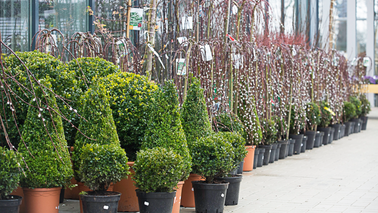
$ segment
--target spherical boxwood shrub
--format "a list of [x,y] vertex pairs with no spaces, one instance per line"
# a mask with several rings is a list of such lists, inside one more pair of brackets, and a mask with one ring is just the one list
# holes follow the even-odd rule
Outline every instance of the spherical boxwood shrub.
[[176,87],[172,81],[168,81],[163,88],[155,92],[154,96],[154,100],[152,104],[152,110],[150,116],[142,145],[141,149],[145,149],[157,147],[171,148],[182,157],[185,163],[181,180],[185,180],[189,176],[191,169],[191,158],[187,144],[186,138],[181,123],[179,109],[179,104]]
[[213,122],[216,124],[213,124],[213,129],[214,129],[220,132],[236,132],[240,134],[245,140],[247,139],[247,135],[245,129],[244,131],[244,126],[243,124],[238,117],[238,116],[233,113],[228,113],[224,112],[220,114],[215,116],[216,122]]
[[121,147],[125,149],[129,158],[129,160],[134,161],[136,157],[136,152],[140,149],[147,126],[147,122],[151,116],[152,110],[153,93],[159,88],[153,83],[149,81],[147,77],[138,75],[131,73],[123,72],[109,75],[107,77],[99,79],[99,82],[104,85],[108,92],[110,105],[117,130],[118,135],[121,143]]
[[356,110],[356,114],[355,117],[359,117],[362,113],[361,104],[361,102],[357,97],[353,96],[351,97],[350,98],[350,102],[354,105]]
[[80,122],[79,128],[81,132],[77,132],[74,151],[72,157],[74,168],[75,173],[75,177],[77,181],[81,181],[81,177],[79,174],[80,163],[81,161],[82,148],[88,144],[101,144],[99,145],[113,144],[118,146],[120,145],[116,128],[113,118],[108,99],[104,86],[96,82],[91,86],[82,98],[81,102],[84,104],[80,114],[87,119]]
[[83,149],[81,157],[80,172],[81,179],[91,190],[96,191],[101,191],[103,192],[107,190],[111,183],[116,183],[127,177],[129,173],[129,168],[127,164],[128,160],[125,152],[119,145],[113,144],[106,145],[92,144],[87,144]]
[[181,117],[181,121],[186,137],[188,144],[190,150],[192,145],[197,139],[204,137],[212,133],[212,127],[209,119],[203,90],[200,85],[200,81],[196,78],[192,78],[192,82],[189,87],[186,98],[183,104],[182,108]]
[[312,102],[308,102],[306,106],[306,118],[307,124],[310,130],[314,131],[317,125],[319,125],[321,121],[321,115],[319,107],[316,103]]
[[220,133],[214,133],[209,136],[201,138],[192,144],[191,150],[192,156],[192,172],[200,175],[206,178],[206,183],[213,183],[216,177],[223,177],[229,173],[230,171],[234,169],[235,163],[234,161],[235,157],[234,149],[232,145],[229,141],[224,139]]
[[15,152],[15,151],[0,147],[0,200],[5,199],[6,199],[9,194],[18,187],[21,175],[22,175],[22,169],[20,165],[21,160],[20,155]]
[[321,101],[320,103],[321,119],[319,126],[322,127],[328,127],[332,119],[332,115],[330,111],[330,107],[328,102],[324,101]]
[[360,96],[361,106],[361,116],[366,116],[371,110],[370,102],[367,98],[365,94],[361,94]]
[[277,140],[277,134],[278,130],[277,130],[275,121],[271,119],[265,119],[262,121],[263,133],[263,143],[266,145],[268,145],[276,142]]
[[235,132],[221,132],[217,134],[219,134],[227,141],[233,146],[234,156],[234,166],[232,167],[237,168],[238,165],[239,167],[240,162],[243,161],[246,156],[247,152],[247,151],[245,148],[245,140],[239,133]]
[[[60,116],[55,112],[58,110],[54,94],[45,88],[34,85],[37,99],[31,100],[22,135],[25,145],[20,143],[18,151],[21,153],[28,168],[24,169],[26,176],[22,176],[21,181],[21,186],[25,188],[49,188],[65,186],[69,184],[73,174],[72,167],[66,141],[64,135],[62,121]],[[41,84],[46,86],[47,88],[51,88],[51,84],[46,80],[41,80]]]
[[356,110],[355,105],[350,102],[344,102],[343,110],[344,122],[347,122],[352,119],[356,116]]
[[173,192],[178,183],[182,177],[182,172],[184,168],[185,164],[183,159],[180,155],[176,153],[170,148],[155,147],[155,148],[144,150],[140,150],[137,154],[137,158],[133,167],[135,174],[133,178],[135,182],[135,186],[140,190],[147,193],[152,192]]

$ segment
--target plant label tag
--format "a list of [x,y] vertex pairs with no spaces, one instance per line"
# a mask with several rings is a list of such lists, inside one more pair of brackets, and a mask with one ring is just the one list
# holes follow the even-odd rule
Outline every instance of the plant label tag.
[[200,48],[203,61],[207,62],[213,60],[212,53],[210,46],[207,43],[205,46],[201,46],[200,44]]
[[183,58],[179,58],[181,59],[176,59],[177,75],[186,75],[186,60]]
[[192,188],[192,191],[194,191],[194,188]]
[[149,202],[145,201],[144,204],[145,206],[149,206]]
[[109,206],[105,205],[104,204],[103,209],[108,210],[109,208]]
[[363,64],[366,68],[367,67],[370,65],[370,58],[368,57],[364,57],[363,60]]
[[189,16],[190,17],[182,17],[182,28],[183,30],[188,29],[193,29],[193,17]]
[[328,137],[330,137],[330,134],[328,134]]
[[187,37],[178,37],[177,39],[179,43],[180,44],[184,43],[184,46],[188,46],[188,42],[187,44],[188,40]]
[[303,144],[301,144],[301,147],[303,147]]
[[221,195],[222,199],[224,197],[224,193],[222,193]]
[[176,203],[176,195],[174,198],[174,203]]
[[269,153],[271,153],[271,150],[269,150]]
[[59,210],[59,206],[57,206],[54,208]]
[[262,156],[262,159],[264,159],[264,156]]

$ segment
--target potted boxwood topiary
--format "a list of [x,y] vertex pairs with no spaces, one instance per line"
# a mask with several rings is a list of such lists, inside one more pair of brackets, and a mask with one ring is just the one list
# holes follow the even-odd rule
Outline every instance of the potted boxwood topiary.
[[22,197],[14,195],[8,195],[14,190],[18,187],[22,172],[22,169],[20,165],[21,159],[20,155],[15,152],[16,151],[6,149],[6,148],[0,146],[0,212],[13,213],[18,213],[22,201]]
[[354,118],[356,115],[356,110],[355,105],[350,102],[344,102],[343,111],[343,119],[346,125],[345,135],[348,136],[350,135],[352,130],[351,128],[351,124],[350,120]]
[[331,110],[328,102],[326,101],[321,101],[320,103],[321,119],[318,130],[322,132],[324,132],[323,141],[323,145],[327,145],[328,143],[331,131],[331,129],[332,128],[328,127],[332,119],[332,110]]
[[366,131],[368,118],[367,116],[371,110],[370,102],[367,98],[365,94],[361,94],[360,96],[361,106],[361,114],[360,119],[363,120],[362,127],[361,129]]
[[194,181],[192,182],[194,190],[196,212],[223,212],[225,201],[226,191],[228,187],[228,183],[223,183],[215,180],[219,177],[223,177],[229,173],[235,166],[234,157],[235,156],[233,146],[219,134],[215,133],[209,136],[201,138],[192,144],[191,152],[192,154],[193,164],[192,168],[194,173],[199,174],[205,178],[205,181]]
[[25,145],[19,146],[18,150],[22,155],[26,164],[29,168],[25,170],[25,176],[22,176],[20,183],[24,191],[24,198],[26,207],[29,213],[58,213],[59,199],[61,187],[69,185],[73,174],[72,167],[66,141],[64,135],[61,117],[57,114],[58,110],[55,97],[51,90],[51,85],[48,80],[40,80],[41,84],[35,86],[36,99],[31,100],[22,135]]
[[[203,89],[201,88],[200,81],[196,78],[193,77],[190,86],[188,90],[186,99],[185,99],[182,107],[181,116],[181,121],[186,137],[189,150],[191,150],[192,145],[195,141],[212,133],[212,126],[209,120]],[[185,207],[194,207],[195,204],[194,199],[194,195],[192,189],[192,181],[202,179],[199,175],[193,173],[190,174],[189,178],[185,182],[183,188],[182,197],[182,201],[181,205]]]
[[87,144],[82,149],[80,169],[79,171],[81,179],[92,191],[81,192],[80,196],[82,203],[84,213],[117,213],[118,206],[118,202],[120,198],[120,192],[115,192],[107,191],[110,185],[110,184],[118,182],[129,174],[127,162],[128,162],[125,151],[117,144],[109,144],[105,145],[93,144]]
[[154,212],[155,213],[171,213],[172,211],[173,203],[176,193],[174,189],[182,177],[182,171],[184,170],[185,164],[184,159],[170,148],[155,147],[151,149],[142,150],[137,153],[137,158],[134,165],[135,174],[133,178],[135,180],[135,184],[138,188],[136,191],[138,197],[140,213]]
[[355,109],[356,114],[354,118],[349,121],[354,122],[354,133],[360,132],[361,128],[361,123],[362,123],[360,119],[358,118],[361,116],[362,112],[361,105],[361,101],[355,96],[351,96],[350,98],[350,102],[354,105],[356,110]]
[[306,149],[313,149],[314,146],[316,133],[317,125],[320,124],[321,116],[319,107],[316,103],[312,102],[308,102],[306,106],[306,120],[307,124],[309,131],[308,129],[305,133],[305,136],[307,136],[307,140]]
[[181,123],[179,109],[179,104],[176,87],[172,81],[167,81],[162,88],[155,92],[154,96],[154,100],[152,104],[153,110],[151,110],[150,118],[148,121],[147,126],[141,148],[144,149],[152,148],[156,147],[171,148],[184,159],[184,168],[182,172],[182,176],[178,185],[176,199],[174,208],[174,212],[179,212],[180,208],[181,194],[184,182],[189,176],[191,169],[191,158],[187,144],[186,138]]
[[[245,140],[239,133],[235,132],[219,132],[220,136],[224,138],[225,141],[227,141],[232,144],[233,148],[234,156],[234,167],[240,166],[239,165],[238,161],[239,162],[244,159],[247,153],[247,151],[245,148]],[[238,203],[240,188],[240,184],[242,180],[242,175],[229,174],[222,177],[216,179],[218,180],[223,181],[224,181],[229,183],[226,195],[225,205],[237,205]]]
[[263,132],[262,130],[263,138],[262,145],[260,145],[260,147],[265,149],[264,157],[263,161],[263,165],[267,165],[274,162],[275,154],[277,147],[277,130],[275,121],[271,119],[264,119],[262,122],[262,126]]

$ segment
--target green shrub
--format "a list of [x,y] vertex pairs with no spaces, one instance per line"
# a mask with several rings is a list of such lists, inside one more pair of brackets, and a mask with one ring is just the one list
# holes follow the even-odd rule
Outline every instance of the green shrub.
[[294,105],[291,109],[290,129],[290,134],[299,134],[300,130],[304,128],[305,124],[305,114],[304,112],[305,110]]
[[273,119],[276,121],[277,125],[277,140],[279,141],[285,139],[286,139],[287,132],[288,128],[287,122],[285,118],[285,117],[282,116],[278,117],[278,116]]
[[332,119],[332,115],[330,111],[330,108],[329,103],[325,101],[321,101],[320,104],[321,120],[319,126],[322,127],[328,127]]
[[140,148],[142,143],[149,118],[152,112],[153,93],[159,88],[153,83],[149,81],[147,77],[138,75],[131,73],[123,72],[109,75],[107,77],[99,79],[99,82],[104,85],[108,93],[110,106],[112,110],[113,116],[122,148],[124,148],[130,161],[134,161],[136,158],[136,153]]
[[277,134],[278,130],[277,130],[275,121],[271,119],[265,119],[262,121],[263,131],[263,143],[266,145],[268,145],[276,142],[277,140]]
[[312,102],[308,102],[306,106],[306,118],[307,124],[310,130],[314,131],[315,130],[317,125],[319,125],[321,121],[321,115],[319,107],[316,103]]
[[187,95],[182,107],[181,117],[181,121],[186,137],[189,148],[190,150],[193,143],[200,138],[209,135],[212,131],[212,127],[209,119],[203,90],[200,85],[200,81],[196,78],[192,78],[192,82],[188,90]]
[[187,144],[186,138],[181,123],[179,109],[179,104],[176,87],[172,81],[168,81],[165,86],[154,93],[154,101],[152,105],[153,109],[151,112],[146,131],[145,130],[144,140],[141,148],[145,149],[157,147],[171,148],[184,159],[185,164],[181,180],[187,179],[191,170],[191,158]]
[[234,169],[235,162],[234,161],[235,158],[234,149],[231,143],[224,139],[220,133],[214,133],[209,136],[200,138],[192,144],[191,150],[192,156],[192,165],[193,173],[198,174],[206,178],[206,183],[213,183],[216,177],[223,177],[229,173],[230,171]]
[[242,94],[241,101],[239,102],[239,106],[238,115],[242,123],[244,124],[245,130],[247,137],[247,144],[250,145],[258,145],[261,143],[262,139],[262,132],[261,125],[256,108],[256,105],[255,100],[253,95],[247,94]]
[[102,145],[96,144],[86,144],[82,151],[80,169],[80,173],[81,179],[91,190],[96,191],[106,191],[111,183],[116,183],[127,177],[129,173],[129,168],[127,164],[128,160],[125,152],[119,145],[115,144]]
[[[26,177],[22,176],[21,181],[21,186],[27,188],[48,188],[66,186],[69,184],[73,173],[69,154],[66,141],[64,135],[61,117],[54,112],[58,110],[54,94],[45,88],[34,85],[37,99],[31,101],[29,108],[22,135],[23,140],[26,146],[20,145],[18,150],[22,155],[26,164],[29,169],[25,169]],[[48,89],[52,87],[48,80],[41,80],[41,84],[45,85]],[[37,108],[37,103],[40,108]]]
[[80,113],[87,120],[82,120],[79,126],[81,133],[79,131],[76,136],[75,147],[72,157],[74,168],[76,181],[82,181],[79,175],[80,161],[81,161],[80,157],[82,153],[82,148],[88,144],[99,144],[101,145],[114,144],[119,146],[119,141],[118,136],[109,103],[105,88],[101,85],[95,82],[88,90],[82,98],[83,107]]
[[367,116],[371,110],[370,102],[367,98],[365,94],[361,94],[360,96],[361,106],[361,116]]
[[15,152],[15,151],[0,147],[0,200],[4,199],[18,187],[22,173],[22,169],[20,165],[21,159],[20,155]]
[[242,162],[246,156],[247,152],[248,153],[245,147],[245,141],[244,139],[239,133],[235,132],[221,132],[217,134],[219,134],[227,141],[232,145],[234,154],[234,169],[238,167],[236,166],[239,166],[240,162]]
[[140,190],[147,193],[152,192],[172,192],[182,177],[182,172],[184,169],[184,159],[180,155],[176,153],[170,148],[155,147],[155,148],[144,150],[140,150],[137,154],[137,158],[133,167],[135,174],[133,178],[135,182],[135,186]]
[[353,105],[354,103],[354,105],[356,109],[356,113],[355,117],[359,117],[362,113],[361,104],[361,102],[357,97],[353,96],[351,98],[350,96],[350,101]]
[[344,118],[344,122],[347,122],[352,119],[356,116],[356,110],[355,105],[350,102],[344,102],[343,112]]
[[233,113],[228,113],[224,112],[220,114],[216,116],[215,115],[216,122],[217,123],[213,124],[213,129],[214,129],[220,132],[236,132],[240,134],[246,141],[247,139],[247,135],[244,129],[244,125],[243,124],[238,117],[238,116]]

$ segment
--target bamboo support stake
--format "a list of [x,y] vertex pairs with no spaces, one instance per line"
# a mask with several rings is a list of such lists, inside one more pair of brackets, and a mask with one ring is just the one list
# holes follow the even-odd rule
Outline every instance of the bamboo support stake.
[[127,24],[126,29],[127,27],[126,32],[126,37],[129,38],[130,38],[130,13],[132,5],[131,0],[128,1],[127,14]]
[[[155,32],[156,18],[156,14],[157,0],[151,0],[151,2],[150,6],[151,6],[150,10],[148,28],[148,44],[150,44],[153,49],[155,45]],[[147,57],[147,61],[146,74],[149,80],[151,80],[152,72],[153,56],[153,52],[147,47],[146,46]]]

